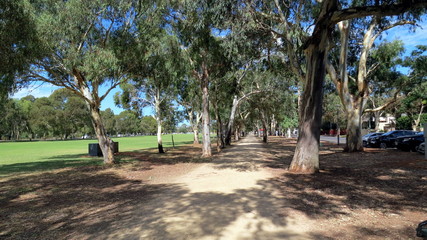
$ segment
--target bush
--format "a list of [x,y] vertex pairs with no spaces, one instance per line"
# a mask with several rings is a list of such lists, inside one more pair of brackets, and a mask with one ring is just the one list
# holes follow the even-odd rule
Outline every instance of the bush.
[[396,120],[396,129],[403,130],[411,130],[412,128],[412,119],[408,116],[402,116]]
[[423,113],[422,115],[421,113],[420,122],[421,126],[425,123],[427,123],[427,113]]

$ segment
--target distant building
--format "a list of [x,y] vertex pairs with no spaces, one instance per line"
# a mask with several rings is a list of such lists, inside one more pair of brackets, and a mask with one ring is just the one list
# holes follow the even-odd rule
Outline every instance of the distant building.
[[364,131],[365,129],[364,134],[366,131],[366,133],[375,129],[375,125],[378,124],[378,131],[386,132],[396,130],[396,117],[391,114],[386,114],[386,116],[380,116],[377,124],[375,117],[371,115],[372,116],[364,116],[362,119],[362,127]]
[[378,129],[379,131],[383,131],[387,132],[389,131],[396,130],[396,118],[390,114],[386,114],[386,117],[379,117],[379,125]]

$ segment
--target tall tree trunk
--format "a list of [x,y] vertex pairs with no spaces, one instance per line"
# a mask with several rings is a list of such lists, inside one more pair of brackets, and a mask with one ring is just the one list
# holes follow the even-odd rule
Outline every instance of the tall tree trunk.
[[259,124],[258,120],[256,124],[257,132],[257,137],[261,137],[260,129]]
[[306,76],[302,101],[301,117],[299,129],[299,135],[297,145],[293,158],[288,171],[299,173],[314,173],[319,171],[319,152],[320,132],[322,111],[323,93],[323,85],[326,72],[325,65],[328,52],[330,37],[334,26],[329,21],[330,14],[337,9],[337,1],[333,0],[325,0],[322,5],[322,9],[318,19],[312,36],[307,43],[305,51],[306,52],[307,66]]
[[202,115],[203,114],[197,113],[196,118],[195,125],[193,127],[194,139],[193,143],[195,144],[199,144],[199,126]]
[[263,132],[263,142],[266,143],[268,142],[268,132],[267,130],[268,126],[265,114],[264,113],[261,109],[260,111],[261,115],[261,120],[264,131]]
[[233,103],[232,108],[230,114],[230,116],[226,131],[225,138],[225,144],[227,145],[231,145],[231,137],[234,125],[236,112],[238,107],[239,103],[237,95],[235,95],[233,99]]
[[298,118],[299,121],[298,124],[299,125],[302,123],[300,122],[302,118],[302,110],[303,108],[302,109],[303,102],[302,104],[303,98],[303,91],[300,89],[303,87],[299,86],[302,84],[299,82],[298,81],[297,94],[298,95],[297,102]]
[[224,147],[224,143],[223,139],[224,139],[223,135],[222,122],[219,111],[218,106],[218,102],[216,101],[214,105],[215,109],[215,113],[217,125],[217,145],[217,152],[221,152]]
[[156,117],[155,117],[157,124],[157,134],[158,148],[158,152],[160,153],[164,153],[164,151],[162,143],[162,114],[160,104],[161,104],[160,97],[160,91],[158,87],[157,89],[154,101]]
[[239,128],[236,127],[235,130],[235,134],[234,132],[235,138],[235,139],[237,142],[240,138],[239,132]]
[[193,128],[193,136],[194,134],[193,140],[193,144],[199,144],[199,135],[198,128]]
[[325,73],[324,63],[328,48],[319,46],[312,45],[307,51],[307,58],[308,60],[306,86],[303,95],[303,100],[299,130],[299,135],[297,144],[293,159],[288,171],[300,173],[314,173],[319,171],[319,152],[320,132],[322,111],[323,89],[323,85]]
[[194,111],[192,110],[188,110],[189,121],[192,127],[194,137],[193,138],[193,144],[199,144],[199,135],[198,128],[200,121],[200,114],[198,113],[197,112],[196,119],[194,119],[194,115],[193,117]]
[[374,111],[375,123],[375,132],[378,132],[379,130],[379,126],[381,113],[380,111],[376,111],[375,113]]
[[157,134],[158,148],[158,152],[160,153],[164,153],[164,151],[162,143],[162,125],[161,120],[157,119],[156,118],[157,122]]
[[88,104],[91,115],[91,118],[94,129],[99,143],[100,148],[102,152],[105,164],[111,164],[115,163],[114,154],[114,148],[112,140],[107,136],[103,122],[100,113],[99,107],[93,106],[93,104]]
[[361,126],[362,111],[361,108],[360,103],[355,103],[355,106],[349,107],[347,109],[347,126],[346,143],[345,151],[350,152],[362,151],[363,149],[361,131],[362,127]]
[[419,125],[421,120],[421,116],[424,110],[425,105],[422,103],[419,114],[418,114],[417,118],[414,122],[413,130],[416,131],[417,131],[417,129]]
[[210,125],[209,110],[209,94],[208,90],[209,80],[207,75],[206,75],[201,79],[202,101],[202,109],[203,113],[202,120],[202,141],[203,139],[202,148],[202,157],[206,158],[207,157],[211,157],[212,155],[211,149],[210,130],[209,123]]

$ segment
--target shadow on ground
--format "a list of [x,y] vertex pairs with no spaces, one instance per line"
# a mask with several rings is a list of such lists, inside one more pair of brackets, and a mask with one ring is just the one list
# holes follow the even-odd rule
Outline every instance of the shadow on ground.
[[[98,167],[86,167],[27,176],[10,177],[0,182],[0,239],[181,239],[226,238],[231,239],[238,234],[244,239],[405,239],[415,238],[415,225],[424,219],[427,208],[426,167],[418,155],[402,155],[396,152],[361,153],[351,154],[341,153],[325,148],[321,160],[321,173],[313,175],[294,175],[282,171],[273,179],[257,181],[255,188],[237,190],[230,194],[215,192],[192,192],[182,184],[149,184],[141,180],[132,180]],[[266,151],[251,153],[251,149],[258,149],[257,142],[226,148],[223,157],[212,162],[217,169],[231,168],[241,171],[255,171],[262,166],[273,170],[290,164],[293,142],[272,142],[264,146]],[[310,230],[303,234],[286,229],[292,222],[307,219],[301,225]],[[234,164],[229,163],[238,152],[244,154],[243,159]],[[177,160],[161,164],[184,161],[185,155],[185,150]]]
[[[286,226],[286,222],[277,210],[280,206],[280,200],[272,195],[272,185],[265,182],[260,182],[262,187],[258,189],[239,190],[231,194],[208,192],[191,193],[188,189],[178,184],[160,184],[152,185],[139,181],[123,179],[114,174],[102,172],[97,168],[82,168],[78,171],[67,171],[15,178],[0,183],[0,239],[83,239],[87,238],[104,239],[200,239],[204,237],[225,235],[232,236],[237,229],[249,235],[251,239],[280,239],[291,237],[293,233],[281,231],[268,231],[271,226]],[[255,219],[256,215],[262,219]]]
[[[427,184],[427,161],[420,155],[416,153],[401,152],[396,150],[388,150],[351,153],[345,153],[336,145],[325,145],[321,147],[320,164],[320,173],[312,175],[298,175],[285,172],[270,182],[281,190],[283,203],[291,209],[301,212],[310,219],[318,220],[331,227],[325,227],[333,232],[335,227],[342,230],[339,226],[345,224],[351,226],[345,233],[336,233],[335,238],[350,239],[360,238],[397,239],[404,239],[415,238],[415,229],[418,223],[427,219]],[[277,162],[276,166],[288,167],[292,159],[292,154],[285,153],[290,147],[294,147],[296,143],[292,140],[276,140],[272,138],[272,142],[265,146],[272,155],[271,160]],[[332,234],[325,231],[323,235],[317,236],[326,238]],[[336,222],[330,220],[336,218]]]
[[40,162],[30,162],[2,165],[0,167],[0,176],[13,175],[15,174],[26,173],[45,171],[53,170],[58,169],[70,167],[75,167],[96,165],[100,165],[102,162],[102,158],[93,158],[86,155],[78,154],[74,155],[65,155],[55,156]]
[[[0,176],[5,176],[24,173],[29,173],[61,169],[71,167],[77,167],[101,165],[103,160],[102,157],[93,157],[86,154],[67,154],[63,155],[53,156],[44,161],[19,163],[14,164],[0,165]],[[151,162],[156,165],[169,164],[174,164],[184,162],[209,162],[210,160],[202,159],[199,157],[201,150],[197,146],[187,145],[176,147],[177,148],[165,147],[167,153],[163,154],[157,154],[157,148],[145,149],[125,152],[121,152],[115,155],[116,160],[120,163],[125,163],[137,161],[142,161]],[[192,142],[179,142],[179,144],[187,144]]]

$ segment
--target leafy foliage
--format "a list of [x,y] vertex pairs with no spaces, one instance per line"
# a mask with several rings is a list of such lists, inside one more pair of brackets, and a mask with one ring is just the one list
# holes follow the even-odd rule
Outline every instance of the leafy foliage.
[[4,96],[8,93],[13,92],[16,87],[16,75],[27,69],[33,60],[41,56],[40,47],[41,43],[36,32],[34,21],[34,16],[30,9],[30,3],[26,0],[18,0],[14,1],[6,0],[0,2],[0,56],[2,56],[2,61],[0,65],[0,96]]
[[412,119],[408,116],[401,116],[403,117],[399,117],[396,121],[396,129],[407,130],[411,130],[412,128]]

